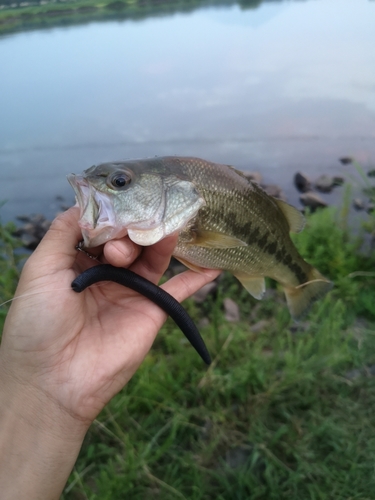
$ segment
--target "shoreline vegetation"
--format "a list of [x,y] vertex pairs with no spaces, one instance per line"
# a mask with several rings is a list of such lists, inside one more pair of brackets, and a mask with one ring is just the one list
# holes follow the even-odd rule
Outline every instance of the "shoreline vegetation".
[[238,5],[242,8],[256,8],[265,0],[132,0],[50,0],[26,1],[0,0],[0,35],[17,32],[38,29],[46,29],[58,26],[67,26],[87,23],[95,21],[120,20],[141,20],[153,16],[162,16],[190,12],[202,7],[217,6],[227,6]]
[[[351,201],[347,195],[342,207],[322,208],[307,214],[306,228],[293,238],[302,256],[335,283],[333,290],[313,306],[309,314],[297,324],[290,319],[282,291],[268,279],[266,297],[257,302],[226,272],[208,289],[183,303],[197,324],[213,358],[213,364],[207,369],[172,321],[168,320],[159,334],[151,351],[132,380],[107,406],[91,427],[61,500],[112,500],[153,498],[167,500],[181,499],[198,500],[260,500],[343,499],[370,500],[374,499],[375,425],[373,415],[375,400],[375,248],[370,247],[363,251],[363,237],[375,229],[375,213],[369,211],[362,237],[353,236],[348,229],[348,214]],[[6,224],[0,230],[0,303],[9,300],[14,292],[22,259],[19,240],[13,236],[15,225]],[[373,203],[375,198],[372,181],[364,175],[363,180]],[[9,303],[0,308],[0,332]]]

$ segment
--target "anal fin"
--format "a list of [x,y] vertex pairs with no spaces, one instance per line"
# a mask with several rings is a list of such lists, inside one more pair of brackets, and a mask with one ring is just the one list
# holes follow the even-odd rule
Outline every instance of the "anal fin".
[[265,285],[265,281],[264,277],[254,276],[246,274],[240,274],[233,274],[241,283],[248,292],[255,298],[259,300],[263,298],[266,289]]

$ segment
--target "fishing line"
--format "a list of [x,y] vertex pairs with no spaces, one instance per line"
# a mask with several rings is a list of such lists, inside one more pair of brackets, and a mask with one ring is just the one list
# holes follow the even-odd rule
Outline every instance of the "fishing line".
[[297,289],[303,288],[313,283],[319,282],[330,283],[330,281],[325,279],[320,278],[316,278],[318,279],[311,280],[302,284],[299,285],[293,288]]
[[[0,303],[0,307],[1,307],[15,300],[23,298],[27,298],[27,297],[39,294],[48,293],[52,292],[57,291],[71,290],[71,285],[70,287],[54,288],[50,288],[52,289],[38,291],[30,292],[15,296],[12,298],[2,303]],[[97,283],[96,285],[95,283],[95,288],[105,286],[105,283]]]

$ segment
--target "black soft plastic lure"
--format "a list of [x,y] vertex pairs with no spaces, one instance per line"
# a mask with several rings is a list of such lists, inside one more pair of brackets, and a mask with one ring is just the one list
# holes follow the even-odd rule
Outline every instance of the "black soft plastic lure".
[[82,292],[89,286],[101,281],[112,281],[134,290],[147,298],[156,304],[168,314],[172,318],[201,357],[205,363],[209,365],[211,361],[210,355],[204,342],[194,322],[178,301],[162,289],[148,280],[125,268],[119,268],[106,264],[102,264],[88,269],[81,274],[73,281],[71,285],[74,291],[78,293]]

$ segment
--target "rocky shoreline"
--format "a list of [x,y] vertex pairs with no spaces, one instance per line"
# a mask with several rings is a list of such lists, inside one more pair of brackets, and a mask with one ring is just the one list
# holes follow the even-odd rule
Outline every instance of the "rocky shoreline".
[[[329,203],[322,198],[319,193],[330,193],[335,189],[343,185],[346,181],[344,177],[335,176],[331,176],[324,174],[314,180],[302,172],[296,172],[294,176],[294,187],[301,193],[299,198],[302,205],[312,211],[329,206]],[[51,220],[47,219],[43,214],[33,214],[31,215],[21,215],[16,218],[22,223],[15,231],[13,235],[19,238],[23,247],[29,250],[34,250],[37,246],[51,225]],[[261,172],[244,172],[245,176],[262,187],[269,195],[283,200],[288,201],[287,197],[281,187],[277,185],[263,183]],[[354,210],[361,210],[369,213],[375,211],[375,206],[372,200],[374,197],[375,187],[370,187],[371,192],[364,191],[365,198],[354,198],[353,203]],[[342,164],[354,163],[353,159],[348,157],[344,157],[339,159]],[[370,169],[367,173],[367,177],[375,177],[375,169]],[[65,211],[68,207],[63,204],[63,198],[57,198],[62,203],[60,207],[61,211]]]

